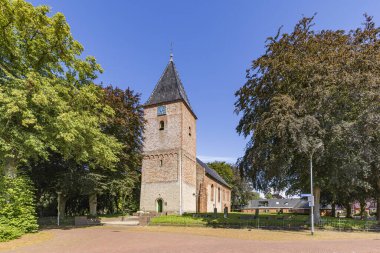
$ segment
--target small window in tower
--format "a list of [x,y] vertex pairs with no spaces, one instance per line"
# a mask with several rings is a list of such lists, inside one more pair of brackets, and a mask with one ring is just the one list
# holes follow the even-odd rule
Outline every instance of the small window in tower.
[[165,125],[164,121],[160,121],[160,126],[159,130],[164,130]]
[[189,136],[191,136],[191,127],[189,127]]
[[161,158],[160,163],[160,167],[164,166],[163,165],[163,160]]

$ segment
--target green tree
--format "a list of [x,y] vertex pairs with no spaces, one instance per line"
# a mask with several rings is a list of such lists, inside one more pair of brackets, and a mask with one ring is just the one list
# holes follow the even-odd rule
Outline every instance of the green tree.
[[107,173],[107,189],[106,193],[110,198],[114,198],[117,205],[117,211],[125,212],[126,210],[130,212],[138,210],[139,202],[140,183],[143,140],[144,119],[142,106],[140,103],[140,95],[135,93],[129,88],[124,91],[118,88],[113,88],[111,85],[104,89],[105,93],[105,103],[109,106],[114,109],[115,113],[114,117],[110,118],[104,128],[105,133],[112,135],[123,144],[123,151],[118,155],[119,161],[116,166],[116,170]]
[[265,194],[265,199],[273,199],[273,195],[269,192]]
[[260,194],[257,192],[255,192],[253,191],[251,196],[253,197],[250,199],[255,200],[261,199]]
[[232,184],[234,177],[233,165],[227,163],[223,161],[213,161],[215,162],[211,162],[207,163],[208,166],[216,171],[228,184]]
[[[116,138],[119,142],[123,144],[123,149],[118,155],[119,162],[111,170],[107,167],[95,166],[90,168],[86,163],[78,163],[74,160],[66,160],[60,155],[56,153],[51,153],[47,161],[41,161],[30,165],[30,174],[37,188],[37,193],[38,207],[42,214],[49,209],[52,205],[46,202],[47,196],[53,196],[53,198],[48,198],[52,204],[55,200],[57,191],[61,191],[60,206],[60,212],[63,217],[67,211],[65,206],[70,206],[74,209],[70,212],[76,214],[87,213],[90,205],[84,205],[82,200],[79,205],[73,204],[78,200],[83,199],[83,196],[89,195],[89,204],[93,201],[105,212],[123,212],[127,209],[134,212],[138,207],[139,196],[138,195],[140,183],[140,176],[142,141],[142,134],[144,123],[142,107],[140,103],[140,95],[135,93],[129,89],[123,90],[109,86],[103,89],[103,103],[111,107],[115,112],[102,127],[103,132]],[[95,213],[97,206],[93,205],[91,211]]]
[[231,188],[231,204],[233,208],[239,208],[247,204],[249,200],[256,199],[257,197],[257,193],[253,191],[251,184],[243,177],[242,177],[240,172],[237,167],[222,161],[215,161],[207,164],[213,169],[228,183]]
[[[309,164],[312,152],[314,168],[315,217],[318,222],[320,196],[323,192],[335,191],[334,187],[341,186],[343,181],[350,186],[359,184],[360,175],[366,175],[365,170],[369,167],[362,164],[371,164],[376,173],[379,169],[372,156],[365,158],[366,154],[374,154],[376,149],[373,144],[368,144],[367,149],[343,146],[348,137],[343,134],[348,132],[350,137],[363,135],[354,128],[355,125],[368,126],[370,119],[362,116],[371,107],[373,118],[379,113],[379,86],[378,82],[379,56],[379,29],[375,27],[371,17],[366,16],[364,27],[349,32],[328,30],[316,31],[312,29],[314,17],[301,19],[291,33],[279,33],[274,37],[268,38],[264,55],[253,61],[251,69],[247,70],[247,83],[237,91],[236,113],[241,113],[242,117],[237,128],[238,133],[251,138],[247,146],[245,154],[239,165],[251,178],[255,188],[266,191],[270,188],[277,190],[287,189],[291,193],[309,190]],[[367,131],[371,140],[378,135],[378,127]],[[316,150],[317,144],[323,144],[322,149]],[[337,150],[342,151],[337,155]],[[352,196],[348,191],[347,195]]]
[[45,6],[36,7],[22,0],[0,0],[0,25],[2,34],[0,38],[0,123],[2,127],[0,134],[0,161],[5,174],[14,177],[19,166],[33,159],[47,159],[51,151],[61,154],[66,159],[73,159],[78,162],[86,162],[91,166],[98,165],[110,168],[118,160],[117,155],[123,147],[115,138],[104,133],[100,127],[114,113],[112,109],[102,103],[102,89],[94,85],[93,81],[102,70],[93,57],[88,57],[83,60],[81,56],[83,47],[72,37],[69,26],[61,13],[49,15],[49,8]]

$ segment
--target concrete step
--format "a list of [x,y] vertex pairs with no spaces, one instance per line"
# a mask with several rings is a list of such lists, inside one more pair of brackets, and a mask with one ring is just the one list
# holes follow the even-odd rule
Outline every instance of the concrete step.
[[139,221],[104,221],[106,222],[101,222],[102,225],[107,226],[137,226],[139,225]]
[[127,216],[129,217],[124,217],[122,220],[122,217],[118,217],[117,219],[102,219],[101,224],[107,226],[135,226],[139,225],[139,217],[135,216]]
[[123,217],[121,216],[119,217],[111,217],[109,218],[105,217],[101,218],[102,222],[119,221],[128,221],[133,220],[138,221],[139,219],[139,217],[135,216],[127,216]]
[[128,216],[130,217],[125,217],[124,220],[139,220],[139,217],[137,216]]

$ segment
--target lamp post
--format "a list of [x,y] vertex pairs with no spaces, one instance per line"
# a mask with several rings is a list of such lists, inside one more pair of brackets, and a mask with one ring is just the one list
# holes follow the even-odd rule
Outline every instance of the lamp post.
[[61,193],[63,193],[59,191],[58,193],[57,191],[58,197],[57,202],[58,200],[57,211],[57,226],[61,225],[60,224],[60,205]]
[[318,143],[312,151],[311,150],[310,157],[310,181],[311,197],[310,201],[311,213],[311,235],[314,235],[314,204],[313,187],[313,164],[312,159],[313,161],[313,155],[315,151],[321,147],[322,147],[323,144],[322,143]]

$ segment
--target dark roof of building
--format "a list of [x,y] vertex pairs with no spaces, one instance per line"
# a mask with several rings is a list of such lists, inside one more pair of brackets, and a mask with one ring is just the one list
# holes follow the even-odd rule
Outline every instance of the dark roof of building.
[[223,185],[229,188],[231,188],[227,183],[216,171],[209,167],[203,162],[200,159],[196,158],[197,163],[202,167],[205,169],[205,173],[218,182]]
[[253,200],[249,201],[248,205],[244,206],[243,209],[261,209],[280,208],[301,209],[309,209],[308,201],[305,199],[261,199],[257,200]]
[[169,62],[155,87],[147,102],[146,102],[144,106],[149,106],[168,103],[178,101],[183,101],[190,111],[196,117],[192,109],[184,88],[180,79],[173,60],[171,57]]

